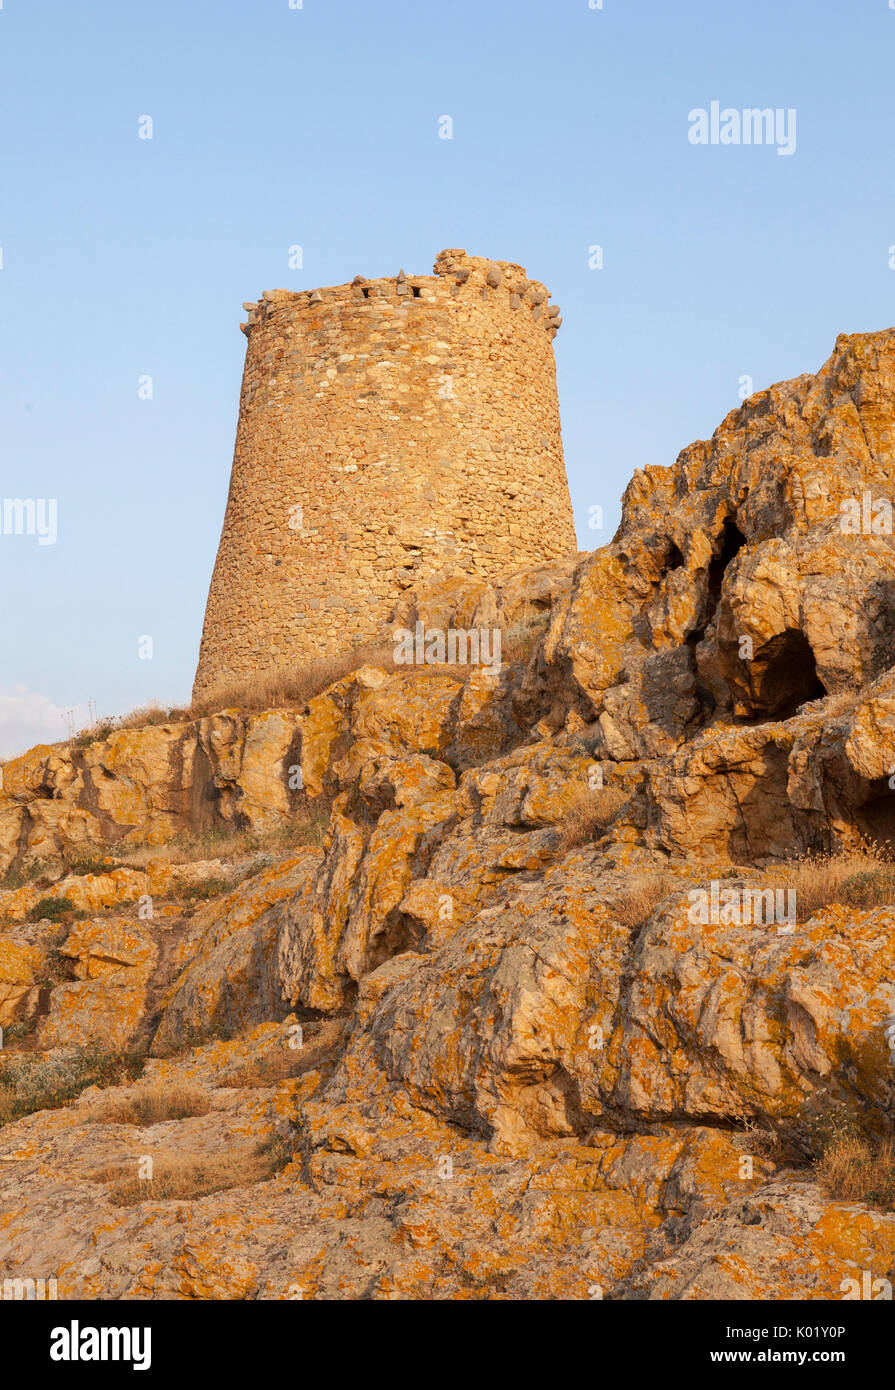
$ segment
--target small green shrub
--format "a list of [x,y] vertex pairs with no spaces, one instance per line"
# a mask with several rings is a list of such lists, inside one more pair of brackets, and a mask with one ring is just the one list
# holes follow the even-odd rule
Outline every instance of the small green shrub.
[[[7,891],[13,891],[45,878],[47,874],[47,864],[33,862],[28,864],[20,864],[11,866],[0,878],[0,889]],[[47,884],[51,880],[47,879]]]
[[216,875],[199,881],[187,882],[181,879],[175,882],[175,895],[185,901],[204,901],[218,896],[232,886],[227,880]]
[[67,858],[64,863],[64,873],[79,876],[108,874],[116,869],[126,867],[122,863],[110,857],[84,855]]
[[70,918],[81,919],[87,916],[86,912],[75,907],[74,903],[66,896],[45,896],[32,906],[27,915],[29,922],[38,922],[45,919],[57,922]]
[[882,864],[847,877],[843,880],[842,887],[845,903],[860,907],[871,907],[888,904],[895,902],[895,865]]
[[90,1086],[107,1087],[134,1079],[143,1070],[144,1058],[132,1052],[107,1050],[96,1046],[61,1049],[50,1054],[22,1053],[5,1057],[0,1065],[0,1125],[40,1110],[61,1108],[69,1104]]
[[112,720],[107,720],[79,733],[74,740],[74,745],[78,748],[85,748],[96,742],[103,741],[113,732],[114,726]]

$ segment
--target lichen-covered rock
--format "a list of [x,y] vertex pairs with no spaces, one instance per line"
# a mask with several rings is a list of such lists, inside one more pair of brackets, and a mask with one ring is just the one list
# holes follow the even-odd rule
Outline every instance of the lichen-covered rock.
[[864,837],[882,844],[891,844],[895,825],[895,795],[890,784],[895,766],[895,706],[892,673],[885,673],[838,708],[836,700],[812,703],[804,712],[787,720],[724,726],[703,731],[668,759],[654,760],[646,766],[651,842],[677,854],[721,855],[739,863],[796,856],[808,852],[855,845]]
[[74,981],[56,984],[50,996],[49,1012],[40,1023],[38,1038],[42,1049],[92,1045],[115,1051],[124,1050],[131,1044],[145,1017],[148,987],[158,956],[158,943],[142,923],[128,919],[101,918],[77,923],[60,948],[60,954],[72,962]]
[[5,937],[0,937],[0,1028],[6,1028],[14,1022],[26,1021],[36,1014],[40,1000],[40,983],[46,962],[45,953],[37,946]]
[[[344,1008],[362,976],[418,938],[412,920],[399,907],[409,886],[427,834],[451,816],[455,803],[452,774],[438,775],[438,764],[427,758],[409,769],[406,762],[388,760],[367,766],[359,787],[360,808],[353,819],[350,794],[343,792],[334,805],[330,835],[322,863],[285,912],[278,945],[278,972],[285,997],[294,1005],[330,1011]],[[394,809],[382,809],[372,831],[365,820],[363,793],[375,804],[380,803],[384,784]]]
[[[685,895],[657,913],[638,939],[600,1069],[600,1089],[610,1103],[638,1118],[728,1121],[797,1119],[807,1100],[819,1094],[828,1105],[857,1112],[867,1105],[882,1118],[895,1103],[895,1082],[888,1061],[884,1024],[895,1011],[895,987],[891,967],[895,945],[895,909],[861,912],[831,905],[802,925],[701,921],[699,905]],[[764,916],[764,901],[759,888],[760,914],[750,898],[739,916]],[[725,883],[726,887],[745,903],[740,884]]]
[[274,710],[255,715],[231,712],[176,724],[113,731],[84,745],[78,740],[52,747],[40,746],[4,764],[0,806],[0,871],[16,860],[52,860],[135,843],[163,844],[178,835],[219,827],[251,826],[263,831],[279,826],[293,813],[302,789],[289,768],[300,765],[300,737],[297,711]]
[[809,531],[744,548],[729,567],[712,627],[696,650],[698,672],[718,702],[730,706],[735,717],[778,716],[821,694],[855,690],[876,677],[888,665],[895,638],[895,607],[890,594],[891,575],[895,569],[895,537],[842,535],[836,519],[814,524]]
[[282,994],[275,964],[278,937],[285,903],[299,892],[320,861],[320,852],[306,849],[262,872],[230,893],[200,908],[176,947],[173,961],[180,969],[162,1001],[160,1022],[153,1041],[153,1050],[160,1054],[207,1035],[228,1035],[261,1022],[283,1018]]
[[[677,649],[687,656],[696,686],[685,694],[702,702],[705,717],[715,708],[738,717],[784,717],[806,699],[860,688],[891,664],[895,642],[892,528],[874,521],[877,497],[890,501],[895,384],[895,333],[842,336],[817,376],[803,376],[756,393],[725,419],[712,438],[685,448],[672,468],[638,469],[625,494],[621,524],[615,539],[576,568],[569,596],[556,605],[542,653],[554,692],[569,684],[565,703],[578,701],[599,717],[611,691],[626,684],[647,653]],[[680,742],[693,717],[686,706],[668,735]],[[667,713],[653,714],[632,723],[668,727]]]
[[619,1298],[678,1300],[841,1300],[846,1297],[885,1298],[895,1263],[895,1215],[829,1199],[813,1184],[776,1181],[748,1193],[706,1222],[685,1220],[683,1241],[668,1257],[650,1264],[619,1284],[612,1297]]

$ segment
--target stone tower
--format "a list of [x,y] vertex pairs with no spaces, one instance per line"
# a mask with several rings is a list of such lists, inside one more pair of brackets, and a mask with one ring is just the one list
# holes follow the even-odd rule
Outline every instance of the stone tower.
[[470,257],[460,250],[445,250],[436,259],[434,277],[395,276],[308,292],[271,291],[251,306],[243,329],[248,339],[230,491],[207,604],[194,695],[199,698],[217,687],[379,639],[402,591],[433,575],[492,578],[575,554],[576,541],[563,460],[552,341],[562,321],[545,288],[518,265]]

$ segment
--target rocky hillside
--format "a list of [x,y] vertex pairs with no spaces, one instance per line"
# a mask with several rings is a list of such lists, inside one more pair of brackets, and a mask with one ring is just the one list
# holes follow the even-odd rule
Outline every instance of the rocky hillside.
[[895,485],[895,331],[840,338],[823,370],[756,394],[668,468],[635,473],[614,542],[574,564],[520,574],[500,589],[458,578],[410,596],[395,621],[432,629],[499,628],[505,637],[502,669],[363,663],[305,700],[89,734],[5,764],[0,802],[0,1021],[5,1033],[0,1075],[0,1259],[5,1276],[57,1278],[61,1298],[772,1299],[848,1297],[869,1270],[876,1297],[895,1281],[895,565],[889,500]]

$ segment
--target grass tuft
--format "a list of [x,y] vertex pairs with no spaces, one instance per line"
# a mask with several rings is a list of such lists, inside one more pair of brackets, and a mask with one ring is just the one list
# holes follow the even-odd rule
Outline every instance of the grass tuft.
[[[274,1134],[251,1150],[231,1151],[225,1155],[202,1157],[185,1156],[170,1150],[144,1156],[139,1160],[113,1165],[93,1175],[94,1180],[111,1183],[111,1200],[119,1206],[132,1206],[144,1201],[194,1200],[218,1191],[251,1186],[270,1179],[292,1159],[294,1150],[290,1140]],[[140,1177],[138,1166],[147,1157],[152,1158],[152,1177]]]
[[189,902],[199,902],[206,901],[219,896],[234,886],[232,882],[219,876],[211,876],[198,881],[189,881],[182,879],[175,879],[174,888],[174,894],[177,899]]
[[559,824],[560,836],[558,851],[561,856],[579,846],[591,843],[600,838],[619,815],[630,799],[620,788],[611,786],[599,788],[576,787],[570,795],[562,820]]
[[95,1108],[88,1118],[93,1122],[105,1124],[120,1123],[147,1127],[171,1120],[178,1120],[206,1114],[211,1108],[206,1094],[198,1088],[182,1084],[165,1086],[159,1085],[143,1087],[133,1096],[117,1099],[111,1097]]
[[816,1175],[822,1187],[832,1196],[844,1201],[859,1202],[891,1210],[895,1209],[895,1139],[890,1137],[873,1143],[869,1138],[855,1135],[845,1135],[836,1140],[826,1149],[816,1167]]
[[320,658],[298,667],[282,668],[236,681],[219,684],[194,703],[191,712],[194,718],[203,717],[231,707],[251,711],[305,704],[328,687],[366,665],[384,666],[387,670],[393,670],[393,646],[368,645],[344,654]]
[[767,886],[774,888],[791,888],[795,890],[797,920],[800,924],[825,907],[835,904],[863,909],[895,904],[895,865],[881,849],[869,846],[863,849],[829,854],[814,854],[792,861],[769,875]]
[[613,919],[622,925],[635,930],[641,928],[660,904],[682,888],[681,880],[670,872],[658,870],[654,872],[645,872],[632,875],[628,891],[614,901],[610,909]]

